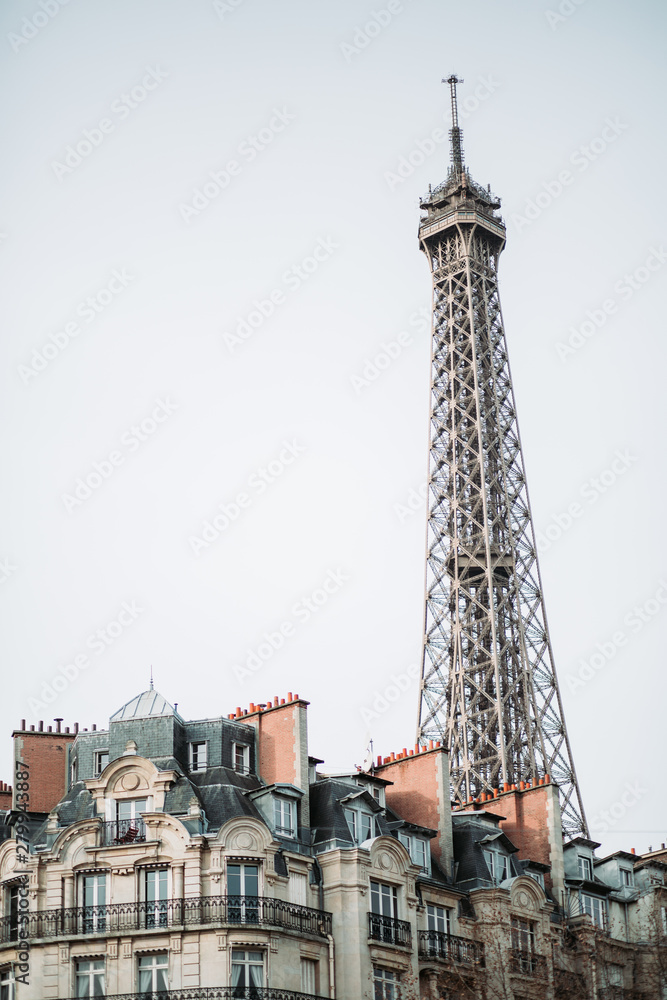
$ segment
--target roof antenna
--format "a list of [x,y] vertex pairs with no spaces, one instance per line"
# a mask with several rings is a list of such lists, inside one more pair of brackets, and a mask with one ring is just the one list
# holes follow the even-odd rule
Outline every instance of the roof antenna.
[[457,84],[464,82],[462,78],[458,78],[455,73],[441,82],[448,83],[450,87],[452,126],[450,131],[451,151],[453,167],[457,174],[463,173],[463,160],[462,133],[458,123],[458,118],[457,95],[456,88]]
[[153,675],[153,671],[152,666],[151,664],[150,673],[150,690],[154,690]]

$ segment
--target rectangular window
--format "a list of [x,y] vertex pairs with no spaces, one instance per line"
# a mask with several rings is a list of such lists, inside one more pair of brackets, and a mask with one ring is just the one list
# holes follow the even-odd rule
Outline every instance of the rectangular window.
[[103,997],[105,993],[105,964],[103,958],[94,960],[80,960],[76,962],[75,982],[76,986],[76,998],[84,998]]
[[508,878],[509,868],[508,861],[508,857],[493,851],[483,850],[484,858],[492,881],[499,883]]
[[94,752],[94,777],[99,777],[102,772],[109,763],[109,750],[99,750]]
[[230,922],[247,923],[257,923],[259,919],[259,869],[258,865],[236,863],[228,863],[227,869],[228,914]]
[[307,876],[304,874],[293,872],[289,875],[290,901],[298,905],[303,906],[307,906]]
[[398,975],[394,971],[380,967],[373,966],[374,1000],[397,1000],[398,996]]
[[419,866],[422,871],[429,872],[430,868],[430,855],[429,844],[422,838],[415,835],[399,832],[398,837],[400,842],[405,846],[409,853],[413,863]]
[[203,741],[201,742],[192,742],[189,744],[190,750],[190,768],[191,772],[205,770],[207,766],[207,743]]
[[605,907],[604,900],[600,898],[582,894],[581,901],[583,911],[591,916],[596,925],[603,928],[605,923]]
[[344,812],[352,838],[355,844],[359,845],[374,836],[375,828],[374,817],[369,813],[356,809],[345,809]]
[[533,953],[535,950],[535,937],[534,924],[530,921],[513,916],[511,919],[511,940],[513,949],[525,953]]
[[139,992],[150,995],[159,991],[166,991],[168,987],[168,954],[161,952],[139,957]]
[[116,822],[113,842],[121,844],[131,843],[137,840],[145,840],[145,829],[141,813],[147,811],[148,802],[146,798],[130,800],[117,800],[116,805]]
[[244,774],[248,774],[250,769],[249,764],[250,749],[248,745],[237,743],[232,743],[232,749],[233,767],[236,772]]
[[451,933],[451,909],[431,904],[427,904],[427,920],[428,930],[448,935]]
[[274,799],[274,820],[275,832],[281,836],[288,837],[295,837],[294,808],[294,803],[290,800],[276,796]]
[[13,971],[10,969],[5,969],[0,971],[0,1000],[15,1000],[15,981]]
[[[233,993],[233,995],[244,996],[241,991],[253,987],[261,988],[264,984],[264,960],[262,951],[249,950],[232,948],[232,987],[239,990],[239,994]],[[247,996],[252,996],[252,992],[248,992]]]
[[167,926],[168,920],[167,906],[168,908],[168,872],[166,868],[146,870],[144,874],[144,891],[146,920],[145,927],[150,928]]
[[530,870],[528,870],[523,873],[534,879],[543,889],[545,888],[544,875],[542,872],[538,872]]
[[303,958],[301,960],[301,992],[314,996],[318,993],[318,967],[319,963],[315,960]]
[[106,874],[93,874],[81,876],[81,892],[83,911],[83,929],[86,934],[102,932],[106,930]]
[[352,839],[355,844],[358,843],[357,820],[357,811],[345,808],[344,812],[348,825]]
[[397,891],[395,887],[391,886],[371,880],[370,884],[371,894],[371,912],[388,918],[395,919],[397,910]]
[[16,883],[9,886],[6,897],[6,906],[9,928],[9,941],[15,941],[18,939],[18,924],[19,902],[19,887]]
[[588,880],[592,880],[592,863],[590,858],[586,856],[578,856],[578,875],[580,879]]
[[634,886],[634,872],[629,869],[621,868],[620,871],[621,881],[621,885],[630,887]]

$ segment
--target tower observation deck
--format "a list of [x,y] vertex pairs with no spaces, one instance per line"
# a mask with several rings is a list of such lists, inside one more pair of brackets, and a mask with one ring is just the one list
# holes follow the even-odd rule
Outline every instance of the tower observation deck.
[[450,132],[452,160],[446,180],[421,199],[420,245],[430,264],[433,282],[433,326],[431,376],[431,426],[424,649],[417,738],[442,740],[449,750],[453,796],[461,803],[500,786],[550,777],[560,788],[564,836],[588,833],[567,734],[549,637],[498,291],[497,267],[507,237],[497,197],[474,181],[464,165],[457,109],[457,76],[451,76],[452,128]]

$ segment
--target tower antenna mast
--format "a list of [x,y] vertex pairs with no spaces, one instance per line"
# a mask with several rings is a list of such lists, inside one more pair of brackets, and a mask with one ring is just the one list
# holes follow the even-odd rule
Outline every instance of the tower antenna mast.
[[450,137],[452,162],[455,171],[459,174],[463,172],[463,161],[462,132],[459,126],[458,119],[457,84],[464,82],[462,78],[458,78],[456,74],[452,74],[441,82],[449,84],[450,90],[451,109],[452,127],[449,133]]

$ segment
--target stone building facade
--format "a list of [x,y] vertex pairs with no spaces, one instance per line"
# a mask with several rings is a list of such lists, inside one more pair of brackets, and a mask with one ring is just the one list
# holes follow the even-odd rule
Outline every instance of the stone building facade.
[[622,852],[599,859],[595,842],[579,838],[563,847],[557,788],[546,778],[537,786],[504,787],[480,801],[451,804],[447,752],[433,743],[379,759],[372,769],[340,775],[320,774],[307,746],[307,702],[293,695],[221,717],[187,722],[153,689],[137,696],[112,715],[106,730],[51,732],[24,726],[13,734],[17,771],[13,807],[5,809],[0,836],[0,1000],[37,1000],[97,996],[124,998],[306,1000],[315,997],[386,1000],[427,998],[657,1000],[667,994],[667,863]]

